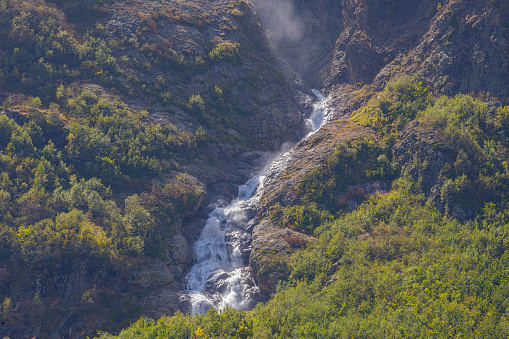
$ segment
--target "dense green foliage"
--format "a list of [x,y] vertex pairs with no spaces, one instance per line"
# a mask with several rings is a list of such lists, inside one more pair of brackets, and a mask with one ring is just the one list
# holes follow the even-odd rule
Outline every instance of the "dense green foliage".
[[[91,29],[83,36],[73,31],[72,27],[67,22],[64,13],[56,8],[51,6],[40,4],[35,1],[24,2],[15,0],[1,0],[0,5],[0,28],[3,47],[0,52],[0,82],[12,90],[18,90],[28,94],[37,95],[46,103],[55,98],[56,89],[59,83],[82,79],[86,77],[107,82],[112,80],[113,75],[119,72],[118,65],[115,58],[111,56],[111,50],[104,38],[104,29],[100,25]],[[70,2],[65,5],[65,11],[71,14],[71,18],[86,20],[94,19],[100,15],[100,1],[82,1],[80,2]],[[78,5],[79,11],[84,10],[97,15],[73,16]]]
[[[143,99],[147,105],[160,104],[165,110],[181,110],[214,133],[218,141],[237,140],[241,146],[250,142],[234,136],[257,108],[268,104],[261,96],[247,100],[245,94],[284,80],[284,76],[269,67],[261,55],[267,47],[247,1],[232,1],[222,20],[219,36],[203,42],[205,53],[186,46],[176,46],[171,38],[157,33],[173,23],[203,31],[211,24],[209,16],[197,7],[189,13],[167,8],[158,12],[137,12],[140,26],[134,36],[102,26],[107,0],[0,0],[0,94],[6,114],[0,117],[0,282],[6,282],[8,265],[16,266],[19,272],[33,271],[82,259],[121,266],[144,257],[164,258],[164,241],[175,233],[175,220],[191,214],[204,190],[188,175],[174,173],[176,162],[195,157],[207,137],[203,129],[183,131],[171,124],[156,124],[143,112],[133,112],[117,94]],[[220,313],[211,309],[206,316],[177,315],[154,320],[143,318],[119,334],[118,338],[445,338],[497,338],[509,336],[509,256],[509,107],[498,107],[472,95],[436,98],[418,78],[401,77],[352,116],[351,123],[370,127],[376,132],[341,142],[322,168],[313,169],[296,187],[298,201],[290,206],[272,205],[266,216],[273,224],[314,235],[316,240],[291,255],[266,252],[259,259],[259,275],[277,272],[285,279],[271,300],[250,312],[228,309]],[[139,316],[141,294],[95,286],[85,291],[73,310],[107,322],[122,323]],[[55,298],[22,298],[0,294],[0,320],[10,326],[44,327],[60,306]],[[184,89],[187,79],[227,64],[243,76],[202,87],[199,93]],[[386,194],[369,195],[362,186],[377,180],[392,188]],[[437,162],[419,148],[425,143],[442,158]],[[416,147],[409,163],[398,146]],[[507,1],[493,0],[500,12],[509,12]],[[251,37],[242,41],[237,24]],[[241,68],[249,53],[257,56],[248,60],[249,68]],[[168,181],[150,181],[163,175]],[[429,131],[435,139],[425,140]],[[116,338],[106,333],[100,338]]]
[[375,141],[372,136],[363,136],[340,144],[334,152],[328,156],[326,164],[323,168],[314,169],[302,179],[297,186],[297,195],[299,199],[299,204],[291,206],[282,206],[278,203],[270,208],[269,215],[270,220],[281,227],[288,227],[309,234],[313,234],[313,230],[326,220],[330,220],[335,215],[342,212],[346,209],[346,202],[353,199],[363,201],[366,194],[359,184],[377,180],[385,181],[394,178],[399,172],[399,167],[393,162],[392,147],[394,143],[394,138],[388,138],[380,143]]
[[[268,217],[276,224],[315,234],[316,240],[289,256],[278,255],[271,258],[269,253],[265,268],[284,274],[286,279],[272,299],[250,312],[238,313],[253,338],[499,338],[509,336],[508,296],[509,266],[508,258],[509,206],[508,130],[509,108],[494,106],[467,95],[433,98],[419,81],[407,77],[389,85],[380,96],[354,115],[353,120],[371,127],[379,134],[378,142],[370,137],[360,137],[344,143],[330,156],[325,168],[314,171],[304,178],[299,186],[301,201],[293,206],[273,206]],[[119,336],[167,338],[162,332],[185,325],[192,338],[230,338],[233,332],[215,330],[223,320],[212,310],[207,317],[183,317],[163,318],[157,325],[140,322]],[[342,191],[373,180],[391,181],[392,189],[386,194],[362,196],[364,202],[354,210],[345,210],[333,199]],[[426,154],[415,153],[412,161],[403,162],[403,156],[396,154],[397,145],[405,144],[426,147],[442,154],[438,171],[431,170]],[[430,173],[435,173],[435,186],[439,188],[439,196],[432,198],[429,185]],[[421,142],[419,138],[429,137],[429,130],[437,137]],[[420,125],[408,123],[419,118]]]
[[[397,182],[391,194],[371,199],[358,210],[316,230],[319,240],[306,250],[292,255],[291,283],[278,292],[273,299],[253,312],[255,331],[259,337],[321,337],[326,338],[357,337],[361,338],[384,337],[503,337],[507,335],[507,311],[504,301],[507,295],[507,249],[507,210],[502,206],[488,205],[477,220],[464,223],[443,216],[419,193],[409,177]],[[326,276],[333,263],[337,267],[333,278]]]
[[269,215],[272,221],[281,226],[286,226],[311,234],[314,228],[327,219],[327,215],[336,216],[348,210],[347,201],[363,201],[367,196],[361,184],[375,181],[390,182],[406,170],[418,182],[422,191],[428,194],[430,189],[430,163],[435,159],[427,159],[426,154],[412,154],[412,164],[405,163],[404,159],[397,159],[394,146],[402,142],[409,122],[417,118],[422,122],[421,133],[414,132],[412,142],[417,145],[427,131],[434,130],[437,138],[430,147],[443,153],[445,160],[440,171],[440,177],[436,179],[441,188],[441,201],[444,207],[456,217],[471,218],[489,202],[497,202],[507,199],[506,188],[508,184],[507,160],[509,156],[508,113],[507,107],[496,108],[467,95],[462,95],[452,98],[446,97],[432,98],[422,82],[413,78],[403,77],[388,85],[385,91],[368,105],[354,114],[352,121],[373,128],[377,134],[378,141],[373,135],[361,136],[339,144],[336,150],[328,156],[325,166],[313,170],[300,181],[297,187],[298,206],[272,206]]
[[[195,209],[203,190],[194,178],[184,174],[173,174],[175,167],[171,162],[175,159],[183,160],[194,155],[201,136],[179,131],[172,125],[154,125],[145,117],[133,114],[119,99],[96,94],[86,89],[67,89],[62,86],[61,107],[54,103],[49,110],[26,106],[34,100],[29,98],[9,108],[7,115],[0,115],[0,284],[16,282],[21,286],[30,282],[26,275],[77,263],[87,263],[91,270],[123,271],[151,257],[164,258],[168,255],[163,242],[177,232],[178,219]],[[78,294],[76,307],[91,319],[97,319],[110,328],[122,328],[142,314],[139,299],[143,296],[138,290],[118,291],[98,281],[96,286],[84,292],[81,302]],[[1,320],[11,327],[26,326],[40,327],[49,332],[61,316],[58,312],[60,300],[53,296],[21,298],[2,292],[0,298],[5,304]],[[161,175],[168,177],[167,182],[150,181]],[[125,310],[119,313],[119,306]]]
[[[200,193],[182,176],[164,187],[154,186],[151,194],[126,198],[124,211],[112,199],[112,190],[102,184],[113,185],[114,189],[134,178],[171,171],[172,167],[166,161],[175,156],[190,156],[196,148],[197,136],[184,132],[180,132],[172,125],[161,126],[144,123],[138,116],[131,113],[119,99],[98,98],[94,93],[85,89],[79,90],[60,86],[62,107],[65,102],[64,117],[57,111],[50,112],[24,106],[20,106],[12,110],[19,121],[25,120],[23,126],[4,115],[0,116],[0,157],[1,169],[0,212],[3,256],[16,256],[32,264],[55,257],[75,255],[85,256],[118,253],[159,256],[161,249],[161,232],[156,232],[157,220],[168,228],[177,214],[185,214],[188,206],[194,206]],[[151,207],[162,205],[157,203],[157,197],[162,195],[173,199],[164,209]],[[151,209],[159,215],[155,220],[146,209]],[[64,124],[66,119],[72,119],[77,122],[68,125]]]
[[303,205],[292,205],[284,207],[277,203],[270,208],[269,218],[272,222],[280,227],[287,227],[306,233],[312,234],[315,228],[324,222],[332,218],[327,212],[319,208],[315,202]]
[[[477,219],[464,223],[444,216],[432,206],[418,190],[410,176],[397,181],[390,194],[371,198],[357,210],[318,228],[315,233],[318,239],[305,250],[295,253],[290,260],[291,274],[289,280],[267,304],[258,306],[253,312],[241,314],[254,338],[362,338],[385,337],[392,338],[467,337],[500,338],[508,335],[507,299],[509,274],[507,256],[508,209],[506,205],[488,204]],[[185,327],[189,334],[202,329],[204,337],[230,338],[231,332],[206,329],[225,324],[224,320],[208,316],[199,320],[179,315],[172,318],[163,318],[156,327],[152,322],[140,322],[122,334],[120,338],[150,337],[167,339],[167,334]]]
[[[144,337],[151,338],[185,339],[190,338],[250,338],[253,334],[253,321],[247,320],[244,312],[229,308],[220,313],[212,309],[204,316],[199,315],[195,316],[188,316],[178,313],[172,317],[163,317],[157,322],[151,319],[143,318],[134,324],[128,329],[121,332],[118,337],[124,339],[131,339]],[[101,335],[101,339],[117,338],[107,334]]]

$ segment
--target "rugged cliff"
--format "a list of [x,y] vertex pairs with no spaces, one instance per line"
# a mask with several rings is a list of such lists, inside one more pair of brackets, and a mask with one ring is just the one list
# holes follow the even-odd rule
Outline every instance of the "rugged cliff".
[[[336,280],[359,262],[389,260],[395,272],[408,272],[399,266],[417,259],[400,259],[416,248],[398,241],[414,230],[423,230],[422,243],[435,234],[433,217],[412,220],[414,210],[446,215],[461,223],[480,215],[485,203],[505,202],[507,112],[498,108],[509,100],[508,52],[509,8],[506,1],[327,0],[179,1],[33,1],[1,0],[0,9],[0,97],[5,101],[1,119],[0,266],[1,336],[78,338],[101,330],[117,332],[142,315],[157,318],[190,309],[178,296],[193,260],[192,245],[198,237],[213,203],[233,199],[239,186],[265,165],[269,153],[301,138],[306,133],[302,123],[316,99],[309,88],[318,88],[328,97],[326,125],[310,137],[294,145],[276,167],[267,173],[259,205],[248,212],[255,215],[245,229],[253,233],[251,245],[244,238],[242,257],[247,260],[266,301],[281,281],[317,280],[309,300],[333,293]],[[257,336],[288,335],[283,313],[264,314],[260,319],[278,318]],[[497,242],[489,251],[495,258],[504,246]],[[335,233],[328,238],[342,240],[340,246],[326,238],[332,226]],[[248,321],[232,330],[243,335]],[[464,93],[477,95],[477,99],[452,96]],[[411,191],[412,204],[400,199]],[[413,224],[407,230],[405,215]]]
[[[257,0],[253,2],[268,28],[272,31],[276,50],[313,86],[330,88],[345,84],[358,85],[370,84],[381,85],[395,75],[405,73],[420,73],[433,85],[435,90],[447,94],[462,92],[488,92],[501,97],[507,96],[506,76],[507,4],[502,1],[481,2],[457,1],[328,1],[269,1]],[[288,10],[287,21],[278,21],[279,9]]]
[[[271,35],[274,52],[288,62],[312,86],[321,88],[329,95],[327,119],[331,122],[306,141],[299,143],[290,150],[288,162],[276,173],[271,173],[262,198],[262,215],[276,215],[280,208],[289,213],[288,207],[302,205],[306,197],[304,183],[318,171],[325,172],[330,168],[331,155],[346,143],[367,137],[379,141],[379,132],[362,128],[351,115],[361,107],[381,97],[385,85],[404,75],[417,77],[433,95],[455,95],[461,93],[477,93],[490,96],[491,102],[506,103],[509,84],[507,79],[508,7],[504,1],[338,1],[271,1],[255,0],[254,4]],[[424,173],[423,192],[441,207],[439,178],[443,177],[443,166],[450,160],[451,152],[437,150],[438,137],[433,130],[417,128],[415,124],[400,127],[390,159],[392,167],[405,168],[411,171],[417,161],[429,163]],[[251,264],[267,296],[275,291],[276,280],[273,275],[284,276],[286,262],[284,258],[294,251],[294,244],[279,235],[280,231],[271,221],[266,220],[254,228]],[[362,185],[342,186],[335,185],[333,196],[350,209],[371,194],[387,192],[390,188],[390,180],[364,180]],[[456,217],[464,218],[473,213],[458,207]],[[330,207],[320,206],[334,215],[339,206]],[[293,237],[298,249],[305,238]],[[267,267],[284,267],[270,270],[264,268],[260,271],[260,260]],[[286,20],[279,20],[282,12],[290,14],[282,16]],[[273,217],[272,221],[277,223],[281,217]],[[420,145],[414,145],[414,140],[420,140]]]
[[270,167],[263,182],[259,208],[246,229],[252,229],[250,265],[266,302],[251,312],[227,310],[220,314],[211,310],[205,317],[179,316],[163,318],[158,322],[141,320],[122,333],[120,337],[142,333],[148,336],[169,333],[176,336],[239,336],[249,338],[313,337],[326,338],[368,338],[443,337],[452,336],[497,338],[507,336],[507,277],[509,182],[509,107],[507,103],[507,25],[509,15],[507,2],[498,0],[474,1],[282,0],[252,0],[270,36],[272,50],[288,79],[304,93],[310,85],[328,95],[327,124],[278,158]]
[[[261,151],[277,150],[283,142],[295,139],[312,95],[306,88],[296,90],[269,48],[263,30],[251,5],[243,1],[96,1],[82,2],[4,0],[0,2],[0,94],[5,108],[2,112],[2,200],[0,216],[0,269],[2,322],[0,336],[21,337],[80,337],[101,330],[118,331],[143,314],[156,317],[187,309],[179,300],[179,291],[185,290],[184,278],[193,261],[192,245],[200,233],[210,202],[235,196],[239,185],[260,168]],[[15,143],[20,134],[26,142]],[[93,179],[98,176],[108,188]],[[79,243],[69,242],[74,234]]]

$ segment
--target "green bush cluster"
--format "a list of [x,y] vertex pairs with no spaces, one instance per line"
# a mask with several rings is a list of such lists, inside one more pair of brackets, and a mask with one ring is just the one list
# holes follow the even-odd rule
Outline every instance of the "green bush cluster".
[[433,101],[430,91],[426,88],[422,81],[417,77],[403,76],[387,84],[383,92],[377,98],[372,100],[366,107],[362,108],[355,113],[353,119],[363,125],[369,126],[375,129],[377,133],[383,136],[389,136],[402,128],[408,122],[418,117],[420,113],[428,107]]
[[269,209],[269,219],[276,225],[280,227],[287,227],[308,234],[313,234],[314,229],[315,229],[323,223],[333,218],[328,212],[321,209],[314,203],[303,205],[288,206],[284,207],[277,203]]
[[[357,210],[322,226],[315,231],[318,241],[310,243],[307,249],[296,252],[286,263],[291,272],[289,282],[283,285],[268,303],[259,305],[251,312],[239,313],[252,328],[247,338],[428,338],[433,337],[500,338],[508,335],[507,297],[509,285],[505,282],[509,277],[507,258],[509,221],[509,209],[507,205],[488,204],[476,220],[463,223],[442,214],[428,202],[410,176],[396,181],[390,195],[372,197]],[[215,319],[179,315],[156,323],[144,319],[119,335],[119,339],[152,334],[155,338],[166,338],[171,331],[181,331],[185,325],[187,337],[236,337],[222,327],[219,332],[206,332],[205,327],[214,327]]]
[[245,312],[229,308],[222,312],[218,312],[212,308],[205,316],[198,315],[194,316],[189,316],[178,313],[172,317],[163,317],[156,322],[152,319],[147,318],[143,318],[138,321],[129,328],[123,331],[117,336],[106,334],[100,336],[101,339],[105,339],[120,338],[125,339],[145,337],[150,338],[180,339],[197,338],[205,339],[210,338],[231,338],[242,339],[251,338],[253,334],[253,322],[247,319]]
[[[77,34],[67,22],[65,14],[56,7],[35,1],[1,0],[0,5],[0,29],[2,33],[0,39],[3,46],[0,52],[0,82],[8,88],[41,97],[45,103],[54,99],[58,84],[86,77],[105,82],[111,81],[113,75],[119,72],[117,61],[111,54],[111,50],[107,42],[103,38],[105,29],[100,25],[89,30],[83,35]],[[80,10],[95,11],[100,8],[100,2],[90,1],[65,2],[64,9],[70,13],[75,11],[78,6]],[[96,17],[84,15],[83,19]]]
[[239,50],[240,44],[238,43],[224,42],[220,42],[209,54],[210,59],[215,62],[228,61],[237,61],[239,58]]
[[399,174],[397,165],[393,163],[393,157],[392,150],[395,140],[392,138],[387,138],[380,142],[375,141],[374,136],[361,136],[361,137],[341,143],[333,153],[327,157],[327,162],[324,168],[313,170],[300,181],[297,187],[297,192],[304,202],[314,202],[322,204],[332,211],[336,211],[341,205],[341,201],[338,201],[337,193],[346,191],[348,187],[378,180],[384,181],[393,178]]
[[86,89],[66,88],[59,86],[60,103],[67,111],[72,120],[77,121],[70,126],[65,151],[72,163],[77,165],[81,173],[85,176],[89,176],[93,173],[99,173],[100,177],[107,183],[114,183],[126,175],[135,178],[143,175],[160,173],[164,167],[161,160],[170,158],[177,155],[189,157],[196,153],[197,147],[203,136],[200,129],[195,135],[187,131],[179,131],[173,124],[149,124],[142,121],[143,117],[128,110],[125,104],[118,98],[113,98],[106,96],[99,96]]
[[[139,116],[127,110],[125,104],[118,99],[98,97],[91,90],[59,86],[60,109],[53,106],[54,112],[18,106],[9,110],[17,115],[21,125],[4,115],[0,116],[0,228],[1,257],[16,259],[33,264],[63,257],[107,257],[120,254],[162,256],[162,236],[174,234],[169,229],[161,231],[162,225],[172,225],[178,215],[184,215],[197,204],[202,188],[184,176],[180,176],[164,187],[153,186],[152,192],[141,196],[133,195],[125,200],[125,205],[120,208],[112,198],[112,193],[127,182],[153,174],[172,169],[164,162],[173,157],[189,157],[196,148],[197,136],[178,131],[174,125],[161,126],[143,122]],[[72,119],[79,122],[68,124],[65,119]],[[102,184],[113,185],[113,190]],[[59,110],[66,112],[64,117]]]
[[[506,256],[507,209],[502,206],[488,205],[477,220],[464,223],[443,216],[420,195],[415,193],[418,188],[413,185],[411,177],[397,182],[394,190],[387,196],[373,198],[358,210],[320,228],[317,232],[320,239],[305,251],[294,254],[291,277],[293,282],[285,287],[270,301],[253,312],[255,332],[266,338],[290,337],[355,338],[382,337],[502,337],[507,335],[507,309],[502,301],[508,290],[503,281],[507,279]],[[337,267],[332,281],[327,275],[333,264]],[[279,323],[284,316],[286,323]]]
[[301,180],[296,189],[302,205],[317,203],[332,214],[343,209],[345,198],[362,199],[362,192],[354,192],[355,185],[376,181],[391,181],[403,171],[409,170],[416,181],[421,183],[421,190],[428,192],[431,187],[425,187],[424,178],[429,172],[428,164],[431,159],[415,158],[411,168],[404,169],[394,156],[394,146],[402,140],[407,124],[414,119],[422,121],[422,130],[433,130],[437,138],[432,147],[444,154],[445,162],[440,170],[439,184],[441,188],[441,200],[448,212],[469,218],[482,209],[485,203],[504,201],[507,197],[505,187],[509,184],[508,179],[507,159],[509,155],[508,112],[507,107],[495,107],[469,95],[433,98],[421,81],[415,78],[403,77],[387,85],[383,93],[366,107],[361,109],[354,114],[353,121],[373,128],[378,135],[378,142],[371,136],[363,136],[340,144],[335,152],[328,157],[326,166],[312,171]]
[[444,175],[442,179],[441,199],[451,213],[459,206],[466,211],[476,212],[482,209],[485,203],[492,202],[496,203],[507,200],[507,189],[509,182],[508,160],[509,154],[509,135],[507,131],[507,107],[501,107],[497,109],[491,106],[466,95],[461,95],[454,98],[441,97],[423,113],[422,117],[425,123],[440,132],[441,142],[440,147],[452,154],[451,159],[444,167]]

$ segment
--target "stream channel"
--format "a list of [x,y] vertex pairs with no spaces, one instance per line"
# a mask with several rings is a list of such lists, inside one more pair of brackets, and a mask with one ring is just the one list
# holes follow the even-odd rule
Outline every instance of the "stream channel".
[[[254,308],[259,290],[255,283],[245,257],[242,252],[241,246],[250,240],[250,233],[247,226],[249,222],[253,217],[258,206],[260,198],[263,192],[263,185],[266,172],[276,170],[284,164],[289,157],[288,153],[284,153],[270,162],[261,173],[255,175],[243,185],[239,187],[238,197],[225,206],[215,208],[210,214],[199,238],[194,246],[195,262],[186,278],[187,282],[188,295],[192,308],[191,312],[205,314],[209,308],[214,307],[220,311],[227,307],[246,310]],[[306,137],[315,132],[322,126],[326,112],[327,100],[323,95],[316,90],[312,90],[319,100],[313,104],[312,113],[306,121],[307,127],[309,132]]]

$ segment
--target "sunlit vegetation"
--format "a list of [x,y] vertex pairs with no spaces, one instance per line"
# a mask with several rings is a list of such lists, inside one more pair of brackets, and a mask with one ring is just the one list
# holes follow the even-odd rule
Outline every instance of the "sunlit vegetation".
[[[431,147],[444,153],[444,160],[437,183],[440,187],[442,206],[456,217],[471,218],[482,209],[485,203],[505,201],[507,197],[505,188],[509,183],[507,161],[509,154],[509,136],[507,132],[507,107],[498,108],[467,95],[433,98],[422,82],[414,78],[403,77],[387,85],[383,93],[364,108],[356,112],[352,118],[353,122],[373,128],[377,134],[378,141],[374,136],[359,137],[340,144],[328,158],[325,166],[312,171],[301,180],[297,187],[300,206],[274,207],[270,212],[270,217],[280,225],[285,225],[310,233],[309,225],[316,225],[318,219],[303,226],[288,221],[297,210],[315,210],[318,206],[333,216],[344,211],[348,200],[361,201],[367,197],[359,185],[373,181],[390,182],[404,172],[408,172],[418,184],[423,192],[429,193],[430,183],[426,182],[430,164],[435,159],[427,159],[421,154],[415,154],[412,165],[398,163],[393,147],[401,142],[409,122],[415,120],[421,121],[421,131],[435,131],[436,140]],[[421,136],[414,134],[414,143],[418,143]]]
[[[390,194],[372,197],[357,210],[317,228],[314,234],[319,238],[306,249],[293,254],[289,261],[290,273],[288,280],[268,303],[259,306],[252,312],[236,311],[238,319],[232,322],[232,311],[225,311],[219,317],[214,310],[205,317],[180,315],[170,318],[162,318],[157,324],[151,320],[142,320],[120,334],[118,338],[134,338],[141,335],[165,338],[207,337],[242,338],[271,338],[294,337],[344,338],[467,337],[500,338],[508,335],[506,297],[508,290],[507,248],[508,212],[506,205],[487,204],[476,219],[463,223],[442,214],[422,195],[409,176],[396,181]],[[241,326],[247,326],[243,337],[234,331]]]
[[[178,220],[196,208],[204,189],[188,175],[172,175],[171,159],[191,156],[196,150],[197,136],[181,132],[171,125],[161,126],[145,123],[137,116],[127,110],[122,102],[111,98],[94,99],[94,95],[84,89],[62,89],[61,105],[53,104],[50,110],[39,109],[19,104],[8,108],[12,119],[4,115],[0,116],[0,259],[0,284],[13,279],[17,275],[79,262],[87,262],[89,266],[116,272],[151,257],[164,259],[167,254],[163,241],[175,234]],[[89,319],[100,319],[109,328],[122,328],[141,315],[140,294],[133,291],[115,291],[108,286],[99,285],[75,303]],[[36,297],[32,300],[0,294],[3,301],[1,321],[14,328],[22,323],[50,331],[59,317],[57,305],[61,301],[55,296]],[[166,183],[147,184],[147,180],[161,174],[168,176],[172,179]],[[147,191],[136,195],[136,187],[142,187]],[[5,264],[10,266],[10,271],[2,271]],[[119,306],[126,310],[118,313]],[[27,99],[28,103],[38,100]]]
[[[209,311],[205,317],[201,316],[195,316],[191,317],[178,313],[172,317],[163,317],[157,322],[152,319],[142,318],[128,329],[121,332],[118,338],[129,339],[139,338],[143,336],[157,338],[180,338],[184,339],[191,338],[251,338],[253,334],[253,324],[251,320],[247,320],[244,312],[232,309],[227,309],[220,313],[214,310]],[[100,337],[107,339],[118,337],[105,334]]]
[[[419,78],[403,77],[387,85],[384,91],[355,113],[348,123],[370,127],[376,133],[354,138],[339,145],[322,167],[310,171],[295,187],[297,200],[293,205],[274,204],[267,212],[266,219],[278,227],[287,227],[317,238],[290,255],[267,252],[259,256],[259,275],[277,272],[283,279],[273,299],[249,312],[228,309],[220,313],[212,309],[206,316],[176,314],[156,321],[143,318],[119,334],[118,338],[445,338],[499,338],[509,336],[508,297],[509,167],[509,107],[500,107],[479,96],[436,97]],[[205,73],[208,67],[241,67],[247,54],[267,49],[260,27],[250,19],[253,10],[246,1],[232,1],[224,19],[224,30],[236,31],[241,24],[252,40],[239,42],[220,35],[206,52],[177,48],[171,38],[157,38],[162,27],[170,22],[203,31],[210,25],[209,16],[196,7],[193,14],[167,9],[154,13],[136,13],[141,25],[135,36],[127,37],[100,24],[107,1],[72,1],[0,0],[0,87],[5,114],[0,117],[0,261],[34,270],[67,260],[84,259],[107,265],[124,266],[141,258],[165,258],[164,241],[177,233],[176,223],[194,212],[205,190],[193,177],[177,172],[176,161],[188,161],[198,154],[209,137],[202,128],[182,130],[170,123],[156,125],[145,111],[132,111],[120,96],[142,97],[148,103],[181,109],[220,138],[232,138],[242,119],[253,114],[238,92],[282,81],[283,76],[258,64],[236,82],[214,84],[183,96],[169,90],[169,83]],[[118,324],[140,316],[139,295],[92,287],[83,293],[79,311]],[[21,324],[39,327],[51,318],[56,307],[38,295],[22,301],[0,294],[0,320],[10,326]],[[403,142],[419,145],[420,131],[435,134],[430,148],[444,156],[439,163],[417,152],[404,164],[394,149]],[[362,185],[380,181],[388,188],[385,194],[368,194]],[[124,314],[107,302],[119,296]],[[508,12],[507,2],[496,0],[499,10]],[[0,285],[8,277],[3,265],[0,269]],[[427,180],[432,170],[437,173],[435,182]],[[238,140],[239,148],[250,142]],[[101,338],[116,338],[106,333]]]
[[[201,52],[193,48],[181,48],[176,37],[158,36],[158,25],[179,24],[204,30],[209,23],[208,15],[198,8],[194,14],[168,8],[156,13],[138,13],[140,29],[135,36],[127,37],[124,33],[107,28],[99,21],[105,14],[104,9],[108,2],[100,1],[83,1],[79,3],[55,1],[56,7],[50,3],[33,1],[1,0],[0,5],[0,28],[2,48],[0,52],[0,83],[4,89],[39,98],[39,107],[48,108],[51,103],[57,103],[75,118],[89,119],[91,104],[96,98],[83,96],[71,87],[77,82],[88,82],[101,85],[125,96],[141,97],[149,104],[162,104],[168,107],[175,106],[190,112],[204,125],[218,125],[238,128],[233,117],[239,113],[243,114],[246,110],[228,88],[236,88],[238,83],[220,84],[225,88],[221,98],[214,95],[214,85],[204,100],[199,113],[182,98],[168,90],[168,86],[186,82],[190,76],[204,73],[211,63],[221,63],[242,64],[243,46],[238,42],[231,42],[223,37],[218,41],[209,41],[210,51]],[[240,82],[255,81],[260,75],[251,70]],[[219,128],[215,134],[228,139],[228,134]],[[223,26],[226,31],[238,29],[231,24]],[[263,40],[259,26],[254,38]],[[77,16],[78,8],[91,15]],[[228,103],[219,99],[228,98]]]
[[[38,5],[35,1],[24,2],[15,0],[1,0],[0,5],[1,16],[0,21],[3,47],[0,53],[0,81],[7,87],[40,97],[46,104],[55,98],[56,88],[61,82],[65,82],[86,77],[106,82],[111,81],[114,74],[118,73],[118,65],[116,59],[111,56],[111,51],[107,42],[101,37],[105,34],[104,28],[100,25],[91,28],[84,35],[77,34],[67,22],[65,14],[54,7]],[[84,10],[97,15],[81,16],[82,20],[94,19],[100,12],[100,2],[93,2],[85,1],[80,10]],[[75,14],[77,6],[69,3],[64,6],[64,10],[74,18],[79,19]]]
[[503,206],[488,204],[476,220],[462,223],[452,218],[445,217],[432,206],[413,184],[413,180],[407,177],[396,182],[391,194],[372,198],[356,211],[318,228],[314,234],[319,238],[307,250],[295,253],[291,259],[292,269],[288,283],[265,305],[261,305],[247,317],[254,318],[254,337],[276,338],[281,337],[322,337],[326,338],[411,337],[502,337],[507,335],[507,309],[500,301],[507,293],[507,286],[503,282],[507,277],[506,249],[507,211]]
[[[49,111],[25,105],[37,106],[37,98],[27,98],[23,104],[12,102],[9,112],[18,122],[4,115],[0,116],[0,152],[1,174],[0,206],[2,253],[3,258],[17,258],[32,265],[62,257],[109,257],[123,254],[137,256],[146,255],[158,257],[162,255],[162,235],[172,236],[170,229],[160,233],[163,224],[170,228],[177,215],[184,215],[196,204],[202,188],[182,175],[163,187],[154,185],[150,194],[133,195],[125,200],[125,206],[119,206],[112,198],[113,192],[126,183],[142,177],[172,172],[173,166],[167,161],[174,157],[183,158],[192,156],[202,135],[179,131],[171,124],[162,126],[143,122],[141,116],[130,111],[120,99],[96,95],[91,89],[59,86],[57,92],[58,104],[52,104]],[[167,205],[158,201],[165,197],[171,200]]]
[[[66,119],[53,107],[53,112],[17,105],[8,109],[13,120],[5,115],[0,116],[0,254],[0,283],[4,284],[19,275],[83,261],[112,270],[122,269],[137,257],[165,257],[163,239],[172,235],[175,219],[195,204],[201,188],[189,183],[187,178],[180,176],[164,187],[165,196],[175,197],[176,208],[168,210],[153,209],[153,200],[161,189],[154,184],[151,194],[133,195],[121,200],[114,196],[126,183],[135,184],[134,178],[150,175],[143,166],[138,169],[130,165],[136,157],[114,158],[115,151],[123,146],[117,140],[130,141],[118,138],[117,132],[124,129],[142,133],[153,127],[140,122],[136,129],[129,129],[127,116],[121,119],[119,115],[109,116],[111,125],[118,126],[118,131],[111,126],[103,133],[94,123],[66,125]],[[59,315],[52,303],[59,304],[59,299],[52,296],[23,299],[9,295],[0,295],[3,301],[2,322],[14,327],[23,324],[51,329]],[[110,291],[107,286],[99,286],[95,292],[78,307],[84,307],[83,312],[106,319],[110,327],[123,326],[141,315],[140,303],[132,295]],[[118,313],[114,303],[124,303],[129,312]],[[150,162],[160,163],[159,158],[151,157]],[[158,165],[157,171],[166,171],[165,166]],[[144,151],[131,147],[143,156]],[[3,269],[7,264],[10,270]]]
[[239,48],[240,44],[236,43],[234,44],[230,42],[222,42],[215,47],[210,53],[209,56],[212,61],[218,62],[226,60],[231,61],[235,61],[239,60]]
[[[204,317],[179,315],[154,322],[143,320],[120,334],[119,338],[134,338],[134,333],[158,338],[169,337],[160,334],[183,325],[195,338],[208,337],[243,338],[230,330],[240,325],[247,326],[246,338],[431,338],[436,337],[497,338],[509,336],[507,300],[509,271],[507,262],[509,219],[508,180],[509,108],[496,106],[468,95],[434,98],[418,79],[403,78],[389,85],[382,94],[353,116],[352,121],[373,128],[378,134],[378,140],[368,136],[354,139],[339,146],[322,169],[312,172],[299,183],[299,203],[289,206],[274,205],[268,216],[274,224],[313,234],[317,239],[289,256],[267,253],[258,259],[263,262],[261,275],[276,272],[285,277],[273,299],[249,312],[236,311],[240,319],[227,329],[218,327],[227,319],[231,319],[233,311],[229,310],[218,316],[214,310]],[[394,152],[395,145],[408,141],[408,128],[410,121],[421,121],[415,128],[436,133],[432,148],[444,154],[436,184],[440,196],[431,200],[430,190],[425,181],[430,172],[429,163],[434,159],[420,159],[418,153],[411,164],[400,164]],[[363,203],[353,210],[345,209],[335,198],[338,194],[374,180],[389,182],[392,187],[386,194],[361,195]]]

